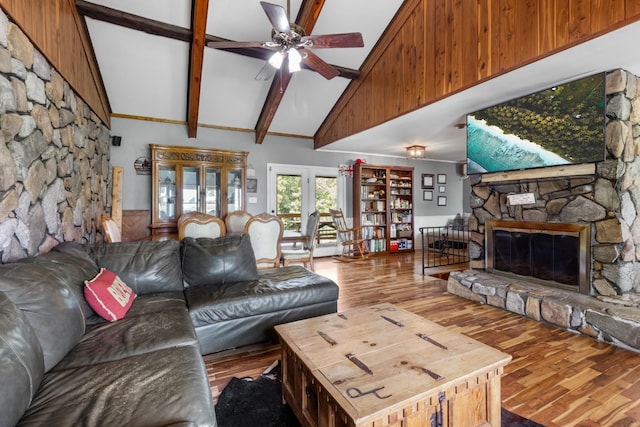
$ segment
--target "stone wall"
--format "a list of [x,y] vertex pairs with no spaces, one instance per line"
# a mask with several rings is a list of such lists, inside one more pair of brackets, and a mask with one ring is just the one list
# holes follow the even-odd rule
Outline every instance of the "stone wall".
[[111,179],[109,131],[16,25],[0,9],[0,139],[0,259],[3,263],[48,251],[61,241],[75,241],[83,243],[102,241],[99,218],[102,212],[110,209]]
[[[640,293],[640,193],[640,102],[638,78],[622,69],[607,73],[606,130],[607,161],[596,164],[596,175],[559,178],[546,178],[493,183],[483,183],[481,175],[471,176],[471,207],[473,211],[468,224],[473,237],[470,246],[471,267],[484,269],[484,221],[495,219],[542,222],[591,223],[592,241],[592,293],[611,297]],[[508,206],[507,194],[534,192],[536,203],[528,205]]]

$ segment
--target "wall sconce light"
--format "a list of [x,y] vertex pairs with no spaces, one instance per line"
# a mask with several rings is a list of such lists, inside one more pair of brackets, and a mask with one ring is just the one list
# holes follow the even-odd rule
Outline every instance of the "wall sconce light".
[[412,159],[419,159],[424,158],[426,153],[425,146],[418,145],[414,145],[406,148],[407,152],[407,156]]

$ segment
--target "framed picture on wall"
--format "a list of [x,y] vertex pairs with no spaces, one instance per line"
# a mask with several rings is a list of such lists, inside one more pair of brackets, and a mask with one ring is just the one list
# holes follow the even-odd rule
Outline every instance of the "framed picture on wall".
[[433,199],[433,191],[429,190],[423,190],[423,200],[428,201],[432,201]]
[[247,193],[257,194],[257,189],[258,183],[257,178],[247,178]]
[[447,204],[447,197],[445,196],[438,196],[437,202],[437,206],[446,206]]
[[446,186],[442,185],[440,185],[439,188],[439,193],[445,193],[446,191]]
[[446,184],[447,180],[447,175],[445,174],[438,174],[437,177],[437,183],[440,184]]
[[434,187],[434,175],[432,174],[422,174],[422,189],[433,189]]

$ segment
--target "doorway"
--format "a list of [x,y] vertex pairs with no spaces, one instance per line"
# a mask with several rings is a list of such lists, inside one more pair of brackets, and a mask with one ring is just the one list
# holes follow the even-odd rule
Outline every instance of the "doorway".
[[289,165],[281,164],[267,164],[268,176],[267,185],[268,197],[267,208],[270,213],[280,216],[285,226],[285,233],[304,233],[308,216],[317,209],[321,213],[318,238],[314,252],[314,256],[332,256],[338,254],[338,248],[335,231],[329,212],[330,208],[344,209],[346,196],[345,191],[345,178],[339,175],[338,168]]

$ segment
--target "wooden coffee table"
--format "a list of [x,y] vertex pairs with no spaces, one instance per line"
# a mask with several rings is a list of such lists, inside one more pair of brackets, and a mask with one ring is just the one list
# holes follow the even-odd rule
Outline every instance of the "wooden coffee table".
[[500,377],[511,356],[390,304],[380,304],[276,326],[282,345],[283,396],[303,426],[337,427],[432,426],[500,426]]

